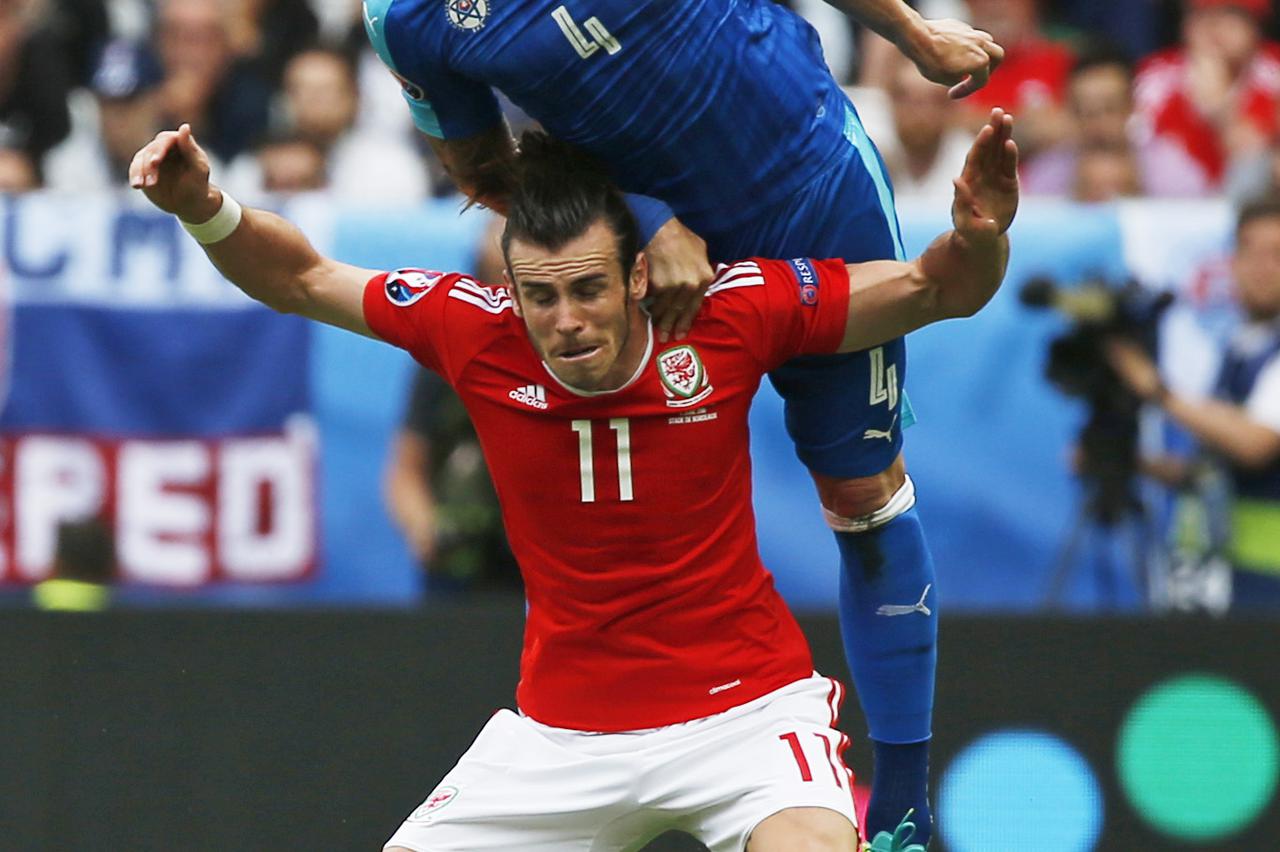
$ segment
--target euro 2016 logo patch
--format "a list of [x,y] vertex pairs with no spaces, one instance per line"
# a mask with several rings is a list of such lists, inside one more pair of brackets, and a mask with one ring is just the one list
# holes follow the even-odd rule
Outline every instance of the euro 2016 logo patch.
[[445,5],[449,21],[456,28],[466,31],[473,31],[482,28],[487,21],[488,9],[488,0],[446,0]]
[[664,391],[667,398],[666,405],[673,408],[685,408],[697,405],[704,401],[713,391],[706,369],[695,348],[690,345],[681,345],[665,351],[657,356],[657,364]]
[[415,269],[399,269],[388,275],[385,281],[384,289],[387,297],[391,303],[400,307],[408,307],[427,295],[444,276],[444,273]]
[[797,281],[799,292],[799,299],[802,305],[811,307],[817,304],[819,297],[819,279],[817,271],[809,259],[797,258],[789,261]]

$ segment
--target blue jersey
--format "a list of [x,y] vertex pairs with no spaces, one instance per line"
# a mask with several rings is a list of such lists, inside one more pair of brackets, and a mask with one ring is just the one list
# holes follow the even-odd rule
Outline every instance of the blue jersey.
[[859,142],[860,126],[849,102],[826,68],[816,32],[796,14],[767,0],[365,0],[365,27],[377,52],[401,82],[418,128],[435,138],[464,138],[495,127],[501,119],[493,88],[500,91],[554,135],[594,154],[624,189],[664,200],[696,231],[720,232],[753,218],[800,189]]

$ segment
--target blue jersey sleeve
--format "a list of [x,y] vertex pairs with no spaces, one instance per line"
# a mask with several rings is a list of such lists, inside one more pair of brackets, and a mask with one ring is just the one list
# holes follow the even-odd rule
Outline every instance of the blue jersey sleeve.
[[624,197],[637,223],[641,247],[647,246],[657,231],[675,215],[671,208],[661,200],[634,193],[625,193]]
[[[500,124],[502,116],[496,97],[489,86],[466,77],[450,69],[443,55],[443,46],[421,25],[423,16],[435,10],[444,13],[446,4],[423,4],[402,0],[364,0],[363,12],[365,30],[378,56],[399,81],[415,124],[425,134],[440,139],[463,138],[479,134]],[[453,0],[453,2],[476,2],[476,0]]]

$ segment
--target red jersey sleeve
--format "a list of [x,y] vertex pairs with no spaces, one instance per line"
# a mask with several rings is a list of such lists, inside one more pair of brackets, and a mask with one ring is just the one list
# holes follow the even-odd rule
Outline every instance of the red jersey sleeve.
[[510,301],[504,288],[485,287],[467,276],[412,268],[377,274],[366,283],[363,299],[363,308],[366,324],[379,338],[409,352],[415,359],[453,384],[480,340],[484,337],[476,326],[508,309]]
[[767,372],[798,355],[835,353],[843,339],[847,323],[849,304],[849,278],[844,262],[838,259],[816,260],[798,258],[786,261],[754,259],[722,267],[707,293],[715,312],[740,331],[747,347]]

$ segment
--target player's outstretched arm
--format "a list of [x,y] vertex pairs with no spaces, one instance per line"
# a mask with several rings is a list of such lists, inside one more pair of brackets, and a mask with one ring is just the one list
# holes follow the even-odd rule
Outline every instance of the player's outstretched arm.
[[1009,257],[1008,229],[1016,213],[1019,197],[1017,173],[1018,151],[1012,139],[1013,118],[1002,110],[995,109],[972,145],[960,177],[956,179],[952,213],[954,229],[938,237],[921,256],[910,262],[882,261],[847,265],[850,281],[849,315],[840,352],[856,351],[888,341],[939,320],[971,316],[991,300],[1003,280]]
[[948,86],[951,98],[962,98],[983,87],[1004,57],[1004,51],[990,33],[976,29],[961,21],[949,19],[926,19],[901,0],[826,0],[832,5],[850,14],[898,47],[900,51],[915,63],[924,77],[932,82]]
[[176,131],[163,131],[135,154],[129,169],[130,186],[141,190],[156,207],[175,215],[185,223],[200,225],[221,216],[232,231],[213,242],[202,242],[202,248],[222,274],[251,297],[281,311],[297,314],[373,337],[364,319],[362,303],[365,284],[376,272],[336,262],[319,254],[295,226],[268,211],[244,208],[238,220],[227,218],[223,192],[209,182],[209,161],[186,123]]

